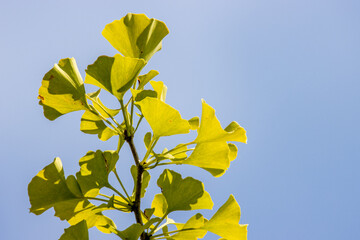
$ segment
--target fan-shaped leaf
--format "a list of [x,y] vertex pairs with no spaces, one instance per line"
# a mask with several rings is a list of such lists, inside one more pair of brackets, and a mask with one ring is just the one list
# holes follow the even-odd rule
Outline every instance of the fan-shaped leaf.
[[59,240],[88,240],[89,238],[88,234],[88,230],[87,226],[86,221],[82,221],[77,224],[72,226],[64,230],[64,234],[61,236]]
[[125,56],[135,58],[142,58],[148,61],[153,55],[155,53],[161,49],[162,43],[161,45],[162,40],[169,32],[165,24],[158,20],[150,19],[144,14],[134,14],[130,13],[121,19],[106,25],[102,33],[105,38],[110,42],[112,46]]
[[53,120],[64,114],[74,111],[82,110],[86,110],[88,107],[85,95],[85,90],[81,76],[79,72],[74,58],[68,58],[64,59],[61,59],[58,64],[55,64],[53,68],[48,72],[45,75],[42,82],[42,85],[39,90],[39,95],[40,103],[44,109],[44,116],[50,120]]

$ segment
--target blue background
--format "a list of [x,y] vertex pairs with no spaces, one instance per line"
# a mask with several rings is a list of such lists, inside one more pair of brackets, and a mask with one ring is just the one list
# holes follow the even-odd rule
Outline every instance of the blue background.
[[[248,144],[238,144],[239,154],[225,175],[216,179],[205,171],[189,166],[177,166],[173,168],[184,176],[191,175],[203,181],[206,189],[212,196],[216,210],[232,192],[242,208],[241,223],[249,223],[249,240],[360,239],[360,189],[359,185],[360,95],[360,26],[360,2],[348,0],[286,0],[162,1],[158,0],[146,1],[85,0],[34,1],[1,1],[0,14],[0,59],[1,81],[0,108],[1,190],[0,239],[58,239],[68,224],[54,217],[52,209],[40,216],[28,213],[27,185],[33,176],[57,156],[62,158],[66,175],[78,172],[78,159],[89,150],[116,148],[116,138],[103,143],[94,135],[87,135],[79,131],[81,112],[72,113],[51,122],[44,118],[37,96],[43,75],[61,58],[75,57],[82,75],[87,65],[93,63],[99,55],[114,55],[117,51],[102,37],[101,32],[105,25],[124,16],[128,12],[141,13],[165,21],[171,32],[164,40],[163,49],[152,58],[145,70],[156,69],[161,73],[155,80],[164,81],[168,88],[167,102],[179,110],[185,119],[201,115],[201,97],[214,107],[223,127],[235,119],[248,131]],[[120,174],[128,189],[133,188],[127,168],[133,163],[127,145],[121,150]],[[111,215],[121,230],[135,220],[132,215]],[[157,149],[184,141],[185,136],[162,138]],[[142,136],[149,128],[144,124],[135,140],[141,156],[144,152]],[[142,206],[150,206],[152,195],[160,191],[155,185],[149,189]],[[117,239],[116,236],[99,234],[96,229],[90,229],[91,239]],[[184,222],[193,213],[182,212],[171,217]],[[153,172],[152,184],[154,184],[161,169]],[[204,239],[219,239],[214,235],[208,235]],[[211,211],[202,211],[207,218],[211,216]],[[105,95],[105,101],[110,105],[114,104]]]

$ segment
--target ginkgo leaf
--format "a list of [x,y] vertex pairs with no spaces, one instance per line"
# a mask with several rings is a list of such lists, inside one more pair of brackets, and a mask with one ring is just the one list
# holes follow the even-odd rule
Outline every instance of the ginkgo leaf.
[[[178,230],[184,230],[180,232],[175,234],[176,235],[171,236],[171,239],[176,240],[196,240],[200,238],[202,238],[206,235],[207,231],[203,229],[202,228],[207,220],[200,214],[197,214],[192,217],[184,224],[181,225],[175,224],[177,226]],[[194,229],[192,230],[186,230],[188,229]]]
[[61,236],[59,240],[89,240],[88,229],[86,222],[87,221],[82,221],[77,224],[72,226],[64,230],[64,234]]
[[197,117],[194,117],[188,120],[191,127],[191,130],[197,130],[199,127],[200,122],[199,117],[195,116]]
[[55,215],[59,217],[62,220],[67,220],[72,226],[84,220],[86,220],[88,228],[96,226],[104,231],[106,230],[102,226],[105,220],[108,224],[111,221],[101,213],[102,209],[98,208],[85,199],[80,188],[81,186],[73,176],[69,176],[66,181],[61,161],[58,157],[53,162],[47,166],[42,170],[33,178],[28,187],[28,192],[31,205],[30,211],[37,215],[41,214],[48,209],[52,207],[55,209]]
[[65,201],[57,203],[54,207],[55,212],[55,216],[59,217],[62,220],[67,220],[69,224],[74,225],[84,220],[86,221],[88,228],[97,227],[101,231],[105,233],[111,233],[111,228],[117,228],[114,222],[110,219],[102,214],[101,210],[108,210],[108,208],[102,209],[104,208],[99,208],[91,203],[87,200],[79,199],[72,199],[74,200]]
[[117,115],[121,109],[111,109],[105,106],[101,101],[99,97],[99,96],[101,89],[99,89],[99,90],[93,93],[86,94],[93,103],[94,108],[103,116],[106,118],[113,117]]
[[165,169],[163,173],[160,176],[157,182],[158,186],[162,189],[162,194],[165,198],[167,203],[167,208],[166,212],[169,213],[174,211],[183,210],[208,209],[212,209],[213,203],[209,194],[205,190],[202,182],[190,177],[183,179],[182,180],[181,175],[171,170]]
[[237,155],[238,149],[236,145],[231,143],[228,143],[229,151],[230,149],[229,154],[229,160],[232,161],[236,159]]
[[50,71],[46,73],[42,81],[42,85],[39,90],[40,105],[42,105],[44,109],[44,116],[50,120],[54,120],[60,116],[67,113],[80,110],[86,110],[88,106],[85,95],[85,88],[74,58],[67,58],[65,59],[61,59]]
[[247,225],[243,225],[239,224],[240,218],[240,208],[232,194],[223,206],[222,205],[209,221],[205,223],[203,228],[224,238],[228,240],[247,240]]
[[146,74],[138,76],[138,80],[139,84],[137,88],[139,90],[143,90],[144,86],[151,80],[159,74],[159,72],[155,70],[151,70]]
[[118,159],[118,154],[114,151],[107,151],[103,152],[99,150],[95,151],[97,152],[90,151],[83,157],[79,161],[81,169],[76,175],[82,191],[85,197],[95,197],[99,194],[99,190],[103,187],[108,185],[108,175],[113,169],[109,168],[109,166],[115,166],[115,164]]
[[92,65],[89,65],[86,71],[87,74],[85,80],[86,83],[94,85],[106,90],[121,100],[124,94],[133,84],[141,70],[145,65],[145,61],[142,59],[126,57],[121,56],[120,54],[117,54],[112,58],[104,56],[99,57]]
[[157,98],[164,102],[165,102],[167,90],[167,88],[162,81],[150,81],[150,83],[152,86],[154,90],[157,94]]
[[106,25],[102,33],[103,36],[109,41],[111,45],[126,57],[138,58],[142,58],[147,61],[158,51],[162,48],[162,40],[169,32],[165,24],[157,19],[150,19],[144,14],[135,14],[129,13],[120,20],[116,20],[111,23]]
[[161,217],[163,217],[166,213],[168,208],[166,200],[163,194],[156,194],[152,202],[151,208],[155,209],[153,214],[156,216]]
[[215,110],[210,106],[202,99],[202,113],[200,125],[197,138],[195,140],[196,143],[210,142],[227,141],[236,141],[246,143],[247,139],[245,129],[241,127],[238,123],[234,122],[230,123],[230,125],[224,129],[222,128],[220,123],[215,115]]
[[182,164],[187,164],[203,168],[212,174],[213,176],[218,177],[224,174],[227,169],[229,168],[230,164],[229,154],[230,152],[228,144],[225,142],[203,142],[205,143],[200,143],[196,145],[195,149],[190,156],[186,159],[182,161],[176,161],[177,164],[181,163]]
[[75,199],[77,198],[71,191],[68,187],[66,182],[62,165],[60,158],[55,158],[55,160],[38,173],[31,181],[28,186],[28,192],[31,205],[30,212],[39,215],[48,209],[52,207],[57,203],[64,201]]
[[[156,98],[158,97],[158,93],[152,90],[139,90],[131,89],[131,92],[135,101],[137,102],[141,101],[147,97]],[[140,108],[139,108],[140,110],[142,109]]]
[[97,134],[99,139],[103,141],[106,141],[112,137],[112,136],[117,135],[116,131],[108,127],[107,126],[100,117],[89,111],[85,111],[81,119],[80,130],[85,133],[90,134]]
[[189,133],[190,129],[190,125],[187,120],[181,118],[180,113],[169,105],[160,100],[155,98],[150,98],[148,97],[137,103],[136,104],[140,106],[142,113],[152,129],[154,134],[154,139],[163,136],[167,136],[179,134],[184,134]]

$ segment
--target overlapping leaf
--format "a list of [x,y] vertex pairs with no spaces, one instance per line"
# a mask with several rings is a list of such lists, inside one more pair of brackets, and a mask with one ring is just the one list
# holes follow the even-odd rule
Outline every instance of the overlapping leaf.
[[[206,170],[216,177],[223,175],[230,165],[230,161],[235,160],[237,153],[237,147],[233,144],[228,144],[227,141],[237,141],[246,143],[246,131],[234,121],[228,126],[224,130],[215,115],[215,110],[211,107],[203,100],[202,105],[202,113],[200,125],[198,129],[198,135],[194,142],[197,144],[192,154],[185,160],[175,162],[178,164],[187,164],[200,167]],[[192,123],[195,129],[196,123],[195,118]]]
[[76,175],[82,191],[85,197],[95,197],[99,194],[99,190],[103,187],[108,185],[108,175],[113,169],[118,159],[118,154],[114,151],[107,151],[103,152],[99,150],[95,151],[97,152],[90,151],[83,157],[79,161],[81,169]]
[[70,228],[65,229],[64,233],[60,238],[59,240],[89,240],[88,229],[86,222],[87,221],[82,221],[77,224],[69,227]]
[[64,114],[75,111],[82,110],[86,110],[88,106],[86,101],[84,85],[81,76],[79,72],[74,58],[67,58],[65,59],[61,59],[50,71],[46,73],[42,81],[42,85],[39,90],[39,95],[40,103],[44,109],[44,116],[50,120],[53,120]]
[[153,56],[153,54],[160,50],[162,46],[162,40],[169,32],[165,24],[157,19],[150,19],[144,14],[134,14],[130,13],[121,19],[106,25],[102,33],[105,38],[110,42],[112,46],[125,56],[135,58],[141,58],[147,61]]
[[125,93],[134,83],[141,70],[145,65],[145,61],[141,59],[128,57],[124,57],[118,54],[113,57],[101,56],[96,60],[94,64],[88,66],[86,74],[85,83],[92,84],[106,90],[115,96],[120,100],[122,99]]
[[162,189],[162,194],[164,197],[162,200],[161,197],[157,197],[157,203],[152,205],[152,207],[161,209],[165,209],[165,204],[164,199],[166,200],[167,209],[166,210],[166,214],[175,211],[183,210],[208,209],[212,209],[213,203],[210,196],[204,189],[203,183],[190,177],[183,179],[182,180],[181,175],[173,171],[166,169],[160,176],[157,182],[158,186]]
[[141,101],[136,104],[140,106],[142,113],[152,129],[154,134],[154,139],[163,136],[167,136],[179,134],[184,134],[189,133],[190,129],[190,125],[187,120],[181,118],[180,113],[169,105],[160,100],[156,98],[151,98],[147,97]]
[[224,238],[228,240],[247,240],[247,225],[243,225],[239,224],[240,218],[240,208],[232,194],[223,206],[222,205],[209,221],[205,223],[203,228]]
[[86,221],[89,228],[95,226],[100,230],[107,233],[110,232],[109,228],[114,228],[116,227],[112,220],[101,214],[101,210],[106,210],[97,207],[84,198],[81,186],[74,176],[69,176],[66,180],[60,159],[56,158],[53,163],[50,164],[42,170],[33,178],[28,187],[28,192],[31,205],[30,211],[37,215],[41,214],[48,209],[52,207],[55,209],[55,215],[59,217],[62,220],[67,220],[72,226],[84,220]]

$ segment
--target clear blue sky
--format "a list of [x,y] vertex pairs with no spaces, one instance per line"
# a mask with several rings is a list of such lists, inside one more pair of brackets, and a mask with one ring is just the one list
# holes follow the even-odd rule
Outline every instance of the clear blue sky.
[[[54,217],[51,210],[38,217],[28,213],[27,185],[34,175],[57,156],[62,158],[66,175],[75,173],[78,168],[78,159],[90,150],[115,148],[115,141],[102,142],[92,135],[87,135],[79,131],[80,113],[68,114],[51,123],[43,115],[37,97],[43,75],[61,58],[75,57],[83,76],[87,65],[93,63],[98,55],[114,55],[117,51],[100,35],[104,26],[115,19],[120,19],[128,12],[141,13],[165,21],[171,32],[163,41],[163,49],[154,56],[147,67],[161,72],[157,78],[168,86],[167,102],[179,110],[186,119],[201,114],[201,97],[214,107],[223,126],[235,120],[248,130],[248,145],[240,144],[238,158],[224,176],[216,179],[204,171],[188,166],[174,168],[185,176],[192,175],[204,182],[206,190],[212,195],[216,210],[232,192],[242,208],[241,223],[249,223],[249,240],[290,240],[317,239],[336,240],[340,239],[355,240],[360,239],[360,179],[359,175],[360,163],[360,2],[356,0],[252,0],[198,1],[181,0],[122,1],[116,0],[96,1],[92,0],[34,1],[17,1],[2,1],[0,9],[0,63],[2,90],[0,96],[0,129],[1,169],[0,180],[1,192],[0,239],[27,239],[46,240],[59,238],[67,224]],[[125,166],[121,173],[125,180],[130,176],[126,169],[131,162],[127,146],[121,152],[121,160]],[[116,215],[115,220],[120,230],[127,227],[134,216]],[[144,205],[150,204],[152,195],[160,190],[156,187],[150,188]],[[101,235],[94,228],[91,232],[91,239],[99,239]],[[182,220],[191,215],[186,212],[173,217]],[[163,139],[161,145],[175,142],[174,138]],[[142,137],[137,137],[136,143],[142,147]],[[118,239],[109,235],[100,239]],[[153,185],[157,177],[158,170],[152,178]],[[148,129],[145,125],[141,130],[142,135]],[[131,188],[131,181],[125,181],[127,186]],[[205,239],[218,239],[212,235]]]

